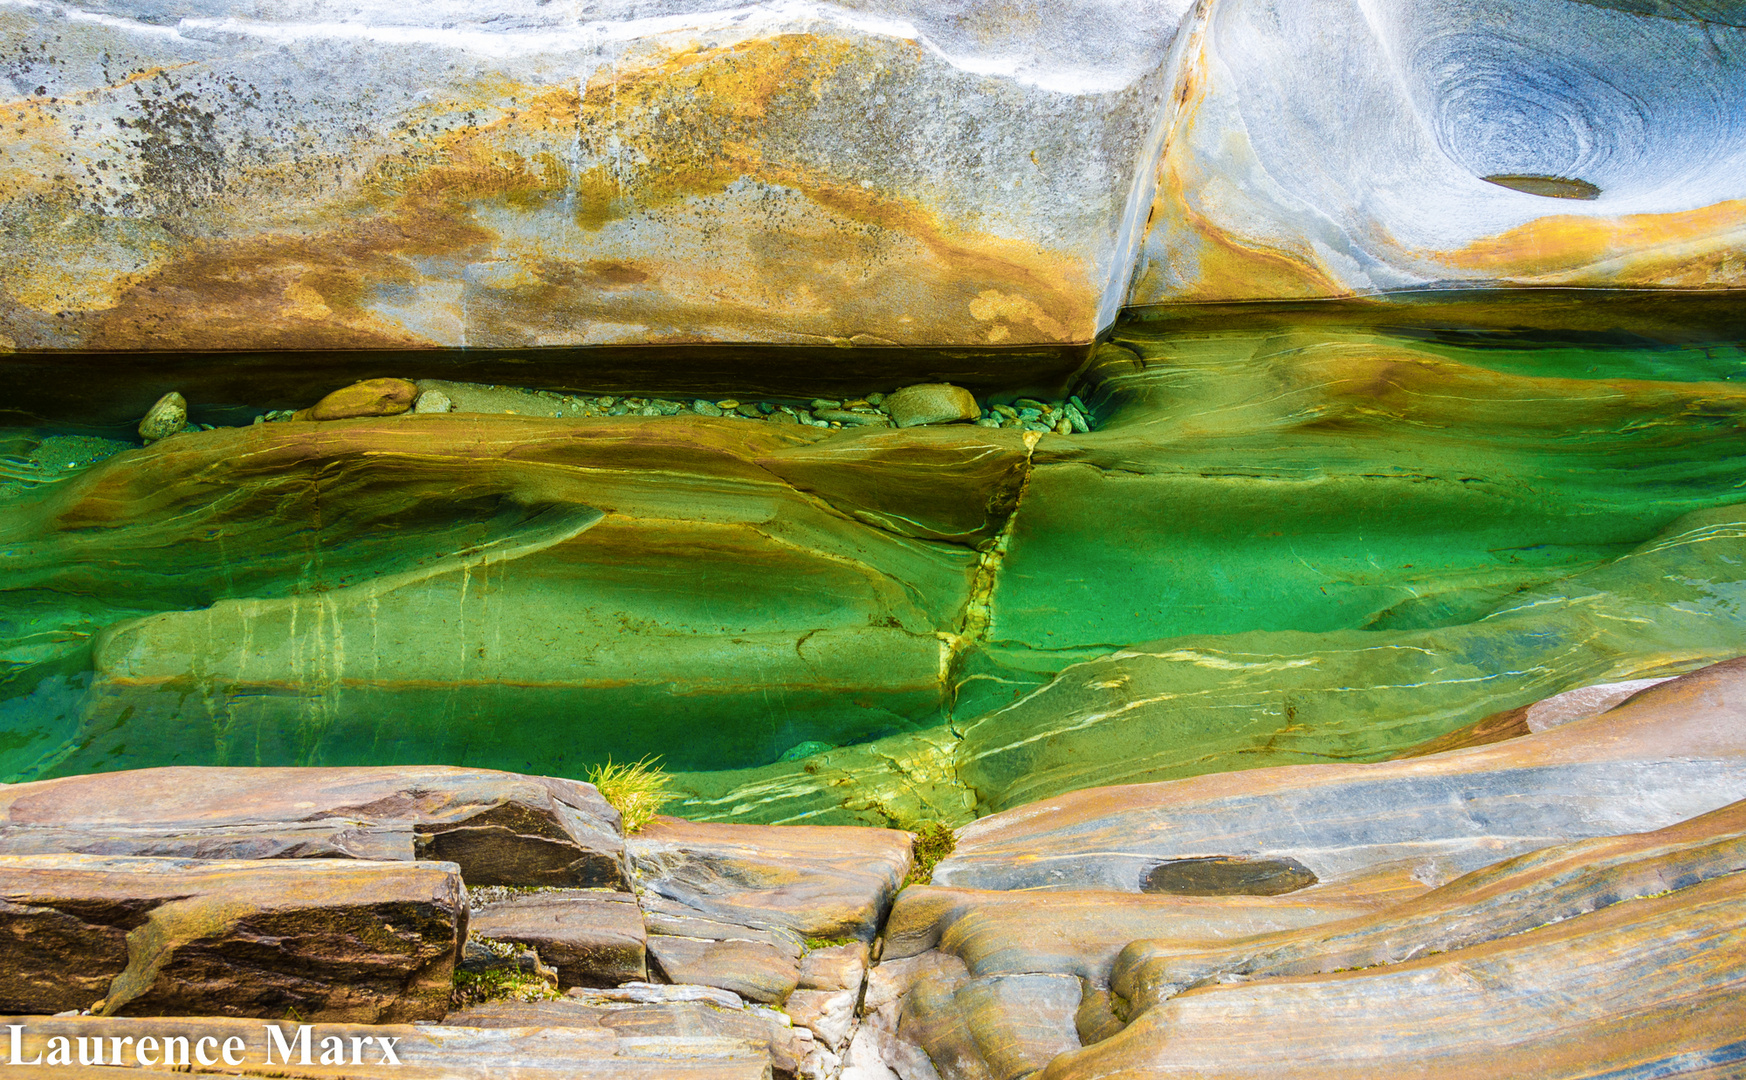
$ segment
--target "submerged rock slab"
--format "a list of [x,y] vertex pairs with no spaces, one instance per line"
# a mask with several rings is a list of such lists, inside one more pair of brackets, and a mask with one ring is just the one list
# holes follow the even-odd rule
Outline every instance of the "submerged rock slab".
[[591,785],[576,781],[435,766],[386,768],[164,768],[72,777],[0,787],[0,854],[147,855],[202,859],[345,858],[375,860],[439,859],[455,863],[470,885],[555,884],[627,888],[618,814]]
[[128,858],[81,855],[0,856],[5,935],[11,942],[0,978],[0,1008],[24,1013],[92,1009],[104,1015],[215,1015],[280,1017],[290,1008],[310,1020],[391,1024],[441,1018],[447,1011],[453,965],[466,922],[463,886],[453,865],[324,860],[288,862]]
[[1040,692],[962,725],[965,737],[956,750],[960,778],[977,790],[980,804],[996,810],[1111,780],[1159,780],[1268,765],[1389,756],[1474,719],[1576,686],[1685,669],[1737,653],[1746,583],[1740,576],[1746,508],[1728,507],[1685,515],[1653,540],[1600,568],[1516,595],[1483,619],[1442,628],[1410,631],[1271,632],[1178,638],[1127,648],[1068,669]]
[[162,764],[450,762],[574,773],[609,755],[633,759],[660,745],[670,767],[766,763],[806,740],[845,742],[911,728],[938,716],[985,548],[1012,508],[1029,450],[1020,433],[982,430],[853,433],[700,417],[578,421],[448,414],[304,424],[279,423],[186,436],[114,460],[20,509],[3,528],[18,575],[0,601],[32,614],[34,639],[51,624],[88,633],[105,621],[83,732],[13,750],[18,775]]
[[1576,839],[1660,828],[1746,797],[1746,660],[1734,660],[1656,686],[1606,714],[1509,741],[1458,752],[1375,764],[1294,766],[1078,792],[985,818],[960,830],[956,851],[934,870],[935,884],[984,888],[1099,888],[1136,894],[1156,865],[1212,855],[1295,860],[1325,882],[1365,872],[1386,863],[1410,859],[1420,881],[1439,883],[1521,852]]
[[1180,41],[1169,137],[1159,165],[1157,194],[1129,302],[1334,296],[1436,285],[1560,284],[1599,287],[1739,288],[1746,283],[1740,252],[1746,233],[1746,30],[1732,6],[1581,2],[1517,5],[1486,0],[1408,0],[1380,10],[1357,0],[1220,0],[1202,7]]
[[0,29],[0,53],[12,66],[11,134],[0,176],[0,333],[29,349],[247,349],[490,348],[713,341],[955,345],[1088,342],[1115,317],[1144,210],[1169,46],[1187,0],[1027,2],[1018,8],[943,10],[894,1],[848,9],[825,5],[608,4],[581,12],[528,2],[486,6],[314,5],[286,12],[190,1],[152,12],[88,14],[71,4],[16,9]]

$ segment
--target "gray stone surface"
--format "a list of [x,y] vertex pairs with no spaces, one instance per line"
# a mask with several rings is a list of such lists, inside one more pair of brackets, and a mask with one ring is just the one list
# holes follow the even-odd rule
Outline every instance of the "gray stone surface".
[[504,899],[472,910],[471,927],[474,935],[530,947],[557,972],[561,987],[614,987],[627,982],[648,980],[644,924],[634,895],[602,890],[552,890]]
[[470,885],[544,885],[626,887],[618,815],[591,785],[576,781],[461,768],[407,766],[372,768],[164,768],[71,777],[0,787],[0,854],[74,853],[244,859],[288,858],[435,859],[456,862]]

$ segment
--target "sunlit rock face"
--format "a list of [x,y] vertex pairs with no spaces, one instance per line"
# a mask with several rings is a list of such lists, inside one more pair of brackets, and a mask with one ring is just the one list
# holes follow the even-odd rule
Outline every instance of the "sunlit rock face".
[[1013,4],[616,2],[586,6],[439,4],[105,0],[8,6],[0,12],[0,65],[7,132],[0,158],[0,332],[19,349],[522,347],[714,341],[1005,345],[1088,342],[1119,307],[1148,198],[1171,41],[1187,0],[1024,0]]
[[1160,163],[1158,193],[1130,299],[1135,303],[1328,295],[1440,285],[1561,284],[1709,289],[1746,286],[1746,8],[1736,3],[1580,2],[1573,0],[1214,0],[1185,34],[1167,152]]

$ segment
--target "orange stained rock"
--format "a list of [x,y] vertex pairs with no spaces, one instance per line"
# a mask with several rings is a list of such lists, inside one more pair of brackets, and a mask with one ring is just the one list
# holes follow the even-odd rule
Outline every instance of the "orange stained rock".
[[[359,146],[354,179],[302,193],[305,180],[264,169],[251,190],[269,212],[229,224],[215,239],[170,247],[80,326],[84,345],[99,348],[361,348],[726,340],[828,342],[860,336],[906,344],[1084,342],[1094,337],[1101,287],[1091,253],[1040,248],[1034,238],[1001,236],[955,221],[925,196],[844,174],[804,139],[834,83],[920,62],[919,47],[906,41],[863,44],[792,33],[715,49],[647,53],[594,73],[584,91],[492,80],[428,106],[395,136]],[[464,285],[434,261],[494,267],[487,288]],[[425,133],[418,124],[463,113],[481,118],[472,125]],[[379,299],[385,290],[417,296],[407,316]],[[924,299],[893,311],[894,290]],[[736,186],[747,179],[772,190],[773,197]]]
[[[1263,298],[1271,300],[1350,296],[1354,290],[1342,285],[1309,246],[1273,245],[1259,238],[1239,236],[1219,227],[1200,204],[1211,172],[1220,166],[1201,163],[1186,151],[1209,86],[1203,47],[1195,42],[1177,90],[1175,125],[1158,166],[1157,188],[1145,227],[1150,235],[1128,297],[1131,304],[1184,303]],[[1247,137],[1232,133],[1232,153],[1253,156]],[[1170,264],[1161,266],[1150,258],[1155,243],[1171,255]],[[1191,199],[1190,190],[1201,194]]]
[[1746,200],[1734,200],[1682,212],[1604,217],[1561,215],[1541,218],[1449,253],[1424,253],[1424,257],[1459,269],[1482,272],[1493,277],[1547,283],[1603,283],[1613,286],[1665,286],[1695,288],[1746,288],[1746,257],[1739,254],[1746,243]]

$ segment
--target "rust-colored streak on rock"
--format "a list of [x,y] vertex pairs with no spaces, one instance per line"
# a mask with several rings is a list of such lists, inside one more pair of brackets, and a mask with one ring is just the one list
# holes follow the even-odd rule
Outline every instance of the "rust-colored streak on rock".
[[1746,201],[1729,201],[1682,212],[1602,218],[1568,215],[1545,217],[1445,255],[1426,253],[1426,257],[1460,269],[1520,281],[1551,284],[1567,280],[1589,282],[1598,276],[1614,287],[1734,288],[1746,286],[1746,265],[1739,253],[1746,236]]

